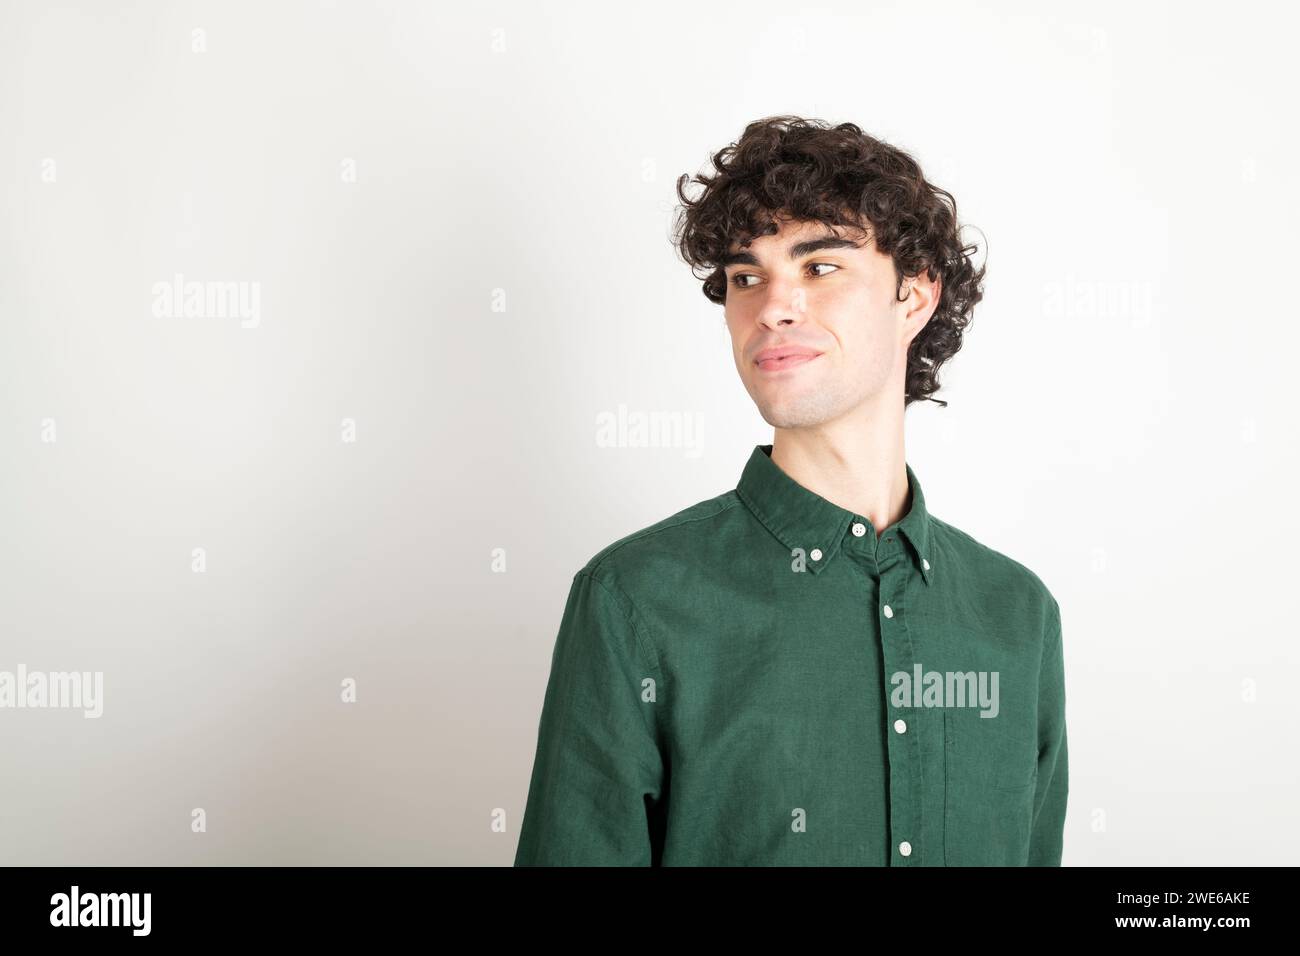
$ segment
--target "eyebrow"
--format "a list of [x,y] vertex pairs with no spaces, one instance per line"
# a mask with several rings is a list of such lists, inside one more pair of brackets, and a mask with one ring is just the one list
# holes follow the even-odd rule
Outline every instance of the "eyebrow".
[[[790,247],[788,254],[789,259],[793,261],[821,250],[843,248],[858,248],[861,242],[834,236],[828,235],[822,237],[797,243]],[[734,264],[759,265],[758,259],[751,252],[742,251],[725,254],[719,265],[723,267]]]

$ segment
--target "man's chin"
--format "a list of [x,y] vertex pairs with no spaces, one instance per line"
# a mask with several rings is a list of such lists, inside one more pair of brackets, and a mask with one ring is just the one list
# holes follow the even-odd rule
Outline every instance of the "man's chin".
[[775,428],[788,429],[818,426],[834,417],[828,410],[813,403],[780,403],[773,405],[759,406],[759,411],[765,422]]

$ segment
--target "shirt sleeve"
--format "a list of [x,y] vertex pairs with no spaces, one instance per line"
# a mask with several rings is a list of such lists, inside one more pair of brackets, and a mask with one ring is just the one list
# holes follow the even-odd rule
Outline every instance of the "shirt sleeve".
[[1038,769],[1030,847],[1027,866],[1060,866],[1068,792],[1068,761],[1062,633],[1059,606],[1054,598],[1043,654],[1039,686]]
[[657,656],[633,623],[634,610],[622,594],[585,568],[574,577],[555,644],[539,725],[536,750],[514,866],[651,866],[659,856],[652,835],[652,811],[660,798],[664,772],[655,702],[661,683]]

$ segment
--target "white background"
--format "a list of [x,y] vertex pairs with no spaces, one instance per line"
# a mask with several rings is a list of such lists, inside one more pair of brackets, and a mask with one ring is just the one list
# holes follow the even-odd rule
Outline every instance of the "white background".
[[[32,3],[5,3],[0,28],[0,669],[104,671],[104,717],[54,710],[0,710],[0,862],[54,864],[285,863],[511,863],[522,813],[550,654],[572,573],[608,542],[735,485],[752,445],[772,439],[737,379],[722,318],[668,243],[676,175],[697,172],[751,120],[783,112],[853,123],[913,154],[987,246],[986,296],[934,404],[908,410],[907,451],[933,513],[1038,572],[1063,607],[1071,768],[1064,864],[1290,864],[1298,862],[1295,572],[1297,450],[1294,393],[1297,172],[1295,14],[1280,4],[989,3],[685,4]],[[184,277],[260,283],[260,323],[153,316],[153,283]],[[699,448],[600,448],[595,420],[620,407],[692,415],[702,426]],[[339,701],[343,679],[357,681],[357,703]],[[192,572],[192,549],[206,549],[207,572]],[[207,832],[191,832],[193,808],[207,812]]]

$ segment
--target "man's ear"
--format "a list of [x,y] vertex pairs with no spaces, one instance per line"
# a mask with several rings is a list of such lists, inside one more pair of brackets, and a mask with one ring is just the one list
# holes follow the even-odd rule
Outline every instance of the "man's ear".
[[906,307],[904,322],[909,328],[908,338],[909,342],[921,331],[937,309],[942,290],[942,277],[931,280],[924,271],[918,275],[905,280],[902,290]]

